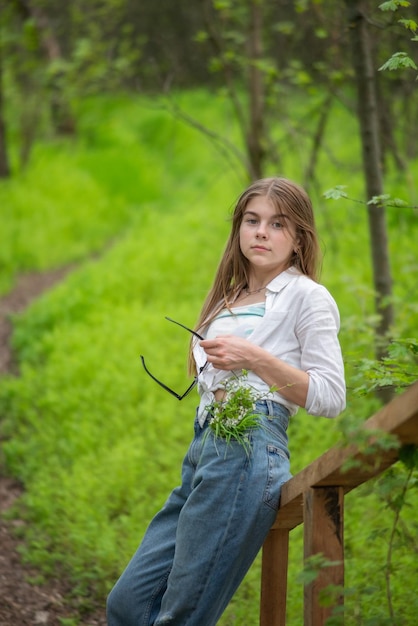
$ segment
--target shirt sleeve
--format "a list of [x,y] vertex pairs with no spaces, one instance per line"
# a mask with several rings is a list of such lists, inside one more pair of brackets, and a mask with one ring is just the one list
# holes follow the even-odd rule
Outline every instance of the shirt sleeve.
[[296,329],[301,348],[301,368],[309,374],[309,383],[305,410],[312,415],[332,418],[337,416],[346,407],[346,389],[344,373],[344,367],[338,335],[340,324],[339,312],[336,303],[325,287],[318,285],[303,301]]

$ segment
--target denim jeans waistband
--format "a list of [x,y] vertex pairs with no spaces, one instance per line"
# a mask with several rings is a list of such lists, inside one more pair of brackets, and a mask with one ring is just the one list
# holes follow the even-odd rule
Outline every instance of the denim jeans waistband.
[[269,416],[274,416],[279,417],[277,416],[283,415],[289,418],[290,412],[288,408],[282,404],[276,401],[266,399],[264,400],[258,400],[256,403],[256,409],[259,410]]

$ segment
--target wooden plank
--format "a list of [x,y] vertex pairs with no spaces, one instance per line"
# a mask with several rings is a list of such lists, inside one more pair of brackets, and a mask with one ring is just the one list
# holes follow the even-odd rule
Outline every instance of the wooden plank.
[[270,532],[263,546],[262,559],[261,586],[260,617],[260,626],[285,626],[286,618],[287,572],[288,568],[289,530],[277,530]]
[[[303,494],[306,489],[315,486],[343,486],[346,492],[375,476],[394,463],[398,457],[398,450],[390,450],[382,453],[378,460],[373,459],[373,465],[368,461],[367,457],[359,452],[356,446],[352,445],[344,448],[336,446],[325,453],[283,485],[281,493],[281,499],[280,508],[273,529],[285,528],[291,529],[303,522]],[[418,381],[400,395],[396,397],[365,422],[363,426],[365,430],[380,430],[396,435],[401,444],[418,444]],[[350,459],[360,463],[347,471],[343,471],[343,466]]]
[[[323,626],[327,619],[331,616],[335,606],[343,604],[344,566],[343,512],[344,500],[343,487],[317,487],[309,489],[305,494],[304,511],[304,554],[305,560],[315,555],[322,554],[328,562],[333,562],[333,564],[320,568],[316,578],[304,587],[304,626]],[[328,586],[336,586],[340,589],[333,603],[325,606],[320,602],[320,595]]]

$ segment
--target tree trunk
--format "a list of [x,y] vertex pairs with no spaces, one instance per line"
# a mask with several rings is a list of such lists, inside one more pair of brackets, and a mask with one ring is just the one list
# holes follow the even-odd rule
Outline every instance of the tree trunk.
[[[345,0],[348,10],[348,18],[358,99],[358,114],[362,146],[363,166],[368,201],[375,196],[382,196],[383,190],[382,159],[379,132],[379,119],[376,92],[376,72],[372,61],[371,46],[367,15],[367,0]],[[376,356],[379,360],[384,355],[389,332],[392,325],[394,316],[392,298],[392,282],[388,248],[388,239],[386,223],[385,208],[382,203],[368,204],[368,214],[371,245],[373,274],[377,312],[379,316],[376,340]]]
[[3,84],[3,73],[2,54],[1,41],[0,44],[0,178],[6,178],[10,176],[10,170],[7,147],[6,126],[4,116],[4,107]]
[[[76,129],[75,120],[61,84],[62,77],[62,73],[56,74],[51,78],[49,87],[50,93],[50,100],[51,116],[56,132],[60,135],[74,135]],[[63,57],[60,43],[55,34],[46,11],[33,0],[24,0],[26,6],[36,25],[40,35],[40,39],[48,61],[52,62]]]
[[379,105],[379,124],[382,149],[382,159],[384,170],[386,170],[386,163],[388,155],[392,157],[399,173],[404,173],[407,169],[405,161],[399,151],[396,138],[394,132],[396,125],[392,109],[392,102],[387,98],[382,89],[379,88],[379,84],[377,84],[377,97]]
[[263,123],[264,109],[264,89],[263,76],[258,64],[261,60],[263,51],[262,42],[263,12],[262,1],[258,0],[251,0],[250,11],[249,39],[248,42],[249,51],[248,60],[248,74],[249,112],[249,124],[247,140],[247,145],[249,161],[251,170],[250,174],[253,179],[261,178],[263,174],[263,165],[265,152],[263,147],[264,127]]
[[305,171],[304,178],[304,186],[308,191],[311,184],[315,178],[315,171],[323,141],[327,124],[331,110],[333,99],[333,95],[330,91],[326,96],[319,112],[319,117],[317,127],[313,137],[311,152],[309,158],[308,164]]

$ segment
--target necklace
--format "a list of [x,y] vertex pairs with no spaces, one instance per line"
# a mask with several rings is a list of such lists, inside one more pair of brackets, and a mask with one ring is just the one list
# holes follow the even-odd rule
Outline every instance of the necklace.
[[250,291],[246,286],[244,289],[245,293],[248,295],[250,295],[261,292],[262,290],[266,288],[267,285],[265,285],[257,289],[253,290]]

